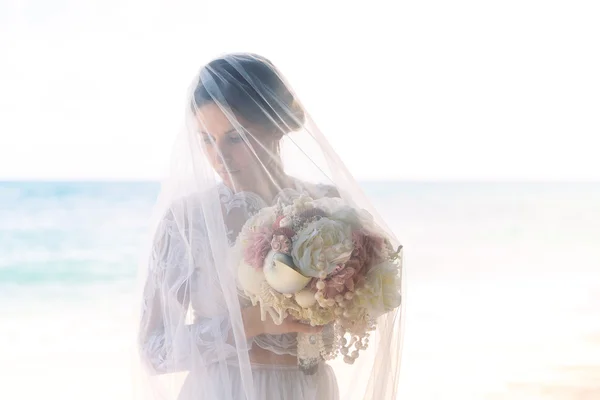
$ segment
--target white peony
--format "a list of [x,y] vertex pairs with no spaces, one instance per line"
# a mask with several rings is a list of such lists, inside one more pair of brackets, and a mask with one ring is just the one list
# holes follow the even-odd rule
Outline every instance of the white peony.
[[322,218],[309,224],[305,229],[298,233],[292,249],[292,256],[295,264],[303,275],[313,277],[318,277],[323,272],[330,274],[338,265],[347,263],[352,253],[353,248],[352,241],[352,233],[350,225],[327,218]]
[[386,261],[372,267],[367,273],[364,287],[361,291],[365,293],[357,298],[360,305],[366,308],[371,316],[376,318],[400,306],[401,302],[401,280],[399,266],[393,262]]

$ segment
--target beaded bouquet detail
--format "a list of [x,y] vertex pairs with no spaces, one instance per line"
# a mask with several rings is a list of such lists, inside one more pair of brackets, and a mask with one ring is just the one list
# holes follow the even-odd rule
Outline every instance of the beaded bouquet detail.
[[287,206],[280,202],[276,206],[264,208],[247,221],[239,235],[235,247],[235,253],[239,259],[238,268],[238,285],[254,305],[260,304],[262,321],[269,315],[277,325],[288,316],[313,326],[333,325],[333,341],[325,345],[322,334],[298,334],[297,341],[298,365],[307,375],[315,372],[321,360],[331,360],[341,354],[346,362],[352,364],[362,350],[368,347],[369,332],[375,330],[378,317],[401,306],[401,290],[402,246],[394,250],[389,238],[367,211],[353,208],[340,198],[327,198],[315,199],[302,195]]

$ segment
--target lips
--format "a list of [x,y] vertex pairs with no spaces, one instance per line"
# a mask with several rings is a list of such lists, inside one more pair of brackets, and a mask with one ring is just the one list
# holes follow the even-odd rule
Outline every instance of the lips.
[[240,172],[240,170],[226,169],[221,169],[220,172],[222,174],[232,174]]
[[221,162],[217,163],[215,167],[216,167],[216,170],[220,173],[225,173],[223,174],[238,172],[239,170],[240,169],[234,167],[232,163],[225,160],[221,160]]

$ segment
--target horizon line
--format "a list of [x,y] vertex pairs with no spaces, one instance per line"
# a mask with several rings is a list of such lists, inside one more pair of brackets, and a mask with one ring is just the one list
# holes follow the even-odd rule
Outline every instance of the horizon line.
[[[455,183],[496,183],[500,184],[505,183],[552,183],[557,184],[561,183],[596,184],[600,184],[600,179],[535,179],[521,178],[517,179],[511,178],[494,179],[470,178],[414,178],[380,179],[372,178],[370,179],[355,179],[357,183]],[[132,178],[121,179],[115,178],[54,178],[50,179],[40,178],[0,178],[0,184],[13,183],[71,183],[75,184],[80,183],[146,183],[159,184],[163,183],[166,179]]]

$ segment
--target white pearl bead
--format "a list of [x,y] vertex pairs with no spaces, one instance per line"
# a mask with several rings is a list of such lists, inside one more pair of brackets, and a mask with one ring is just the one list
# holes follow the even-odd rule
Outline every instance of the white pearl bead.
[[333,307],[335,304],[335,300],[331,299],[327,299],[326,302],[327,306],[329,307]]
[[339,303],[343,301],[344,299],[345,298],[341,295],[339,294],[335,296],[335,301]]
[[348,349],[344,347],[343,346],[340,350],[340,353],[343,355],[347,355],[348,353]]
[[344,310],[343,315],[345,318],[350,318],[350,314],[349,311],[345,311]]
[[325,269],[325,265],[324,262],[318,261],[320,262],[317,262],[316,266],[317,270],[321,271]]
[[323,271],[319,273],[319,277],[320,279],[324,279],[327,278],[327,273],[324,271]]
[[318,290],[323,290],[325,287],[325,283],[321,280],[317,282],[316,286]]
[[354,296],[355,295],[351,292],[346,292],[344,296],[346,300],[351,300]]
[[351,354],[351,357],[356,359],[357,357],[358,359],[358,351],[354,350]]
[[341,310],[343,309],[337,308],[334,309],[334,313],[337,317],[338,316],[342,315],[343,311]]
[[349,364],[353,364],[354,363],[354,359],[348,356],[344,356],[344,361]]

